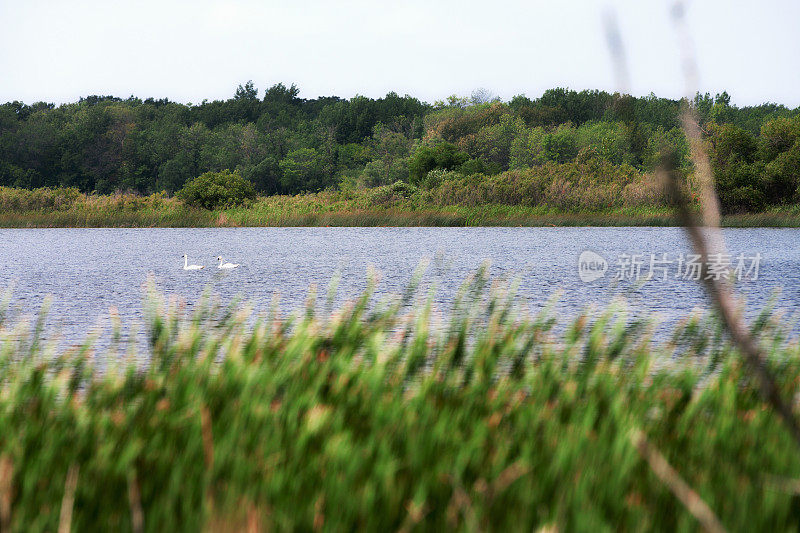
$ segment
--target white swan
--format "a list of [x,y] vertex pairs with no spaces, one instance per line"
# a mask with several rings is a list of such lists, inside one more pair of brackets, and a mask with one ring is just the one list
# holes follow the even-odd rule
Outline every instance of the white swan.
[[199,270],[204,268],[204,266],[202,265],[189,265],[188,262],[188,257],[185,253],[184,256],[184,264],[183,269],[186,270]]
[[235,264],[228,262],[223,263],[223,259],[220,255],[217,258],[218,262],[219,260],[218,269],[232,269],[236,268],[240,266],[240,264]]

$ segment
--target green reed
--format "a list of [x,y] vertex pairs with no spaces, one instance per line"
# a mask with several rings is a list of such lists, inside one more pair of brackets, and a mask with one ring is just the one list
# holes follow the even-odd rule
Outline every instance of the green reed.
[[[148,363],[136,365],[135,344],[96,353],[90,343],[66,353],[57,352],[42,336],[41,326],[31,328],[3,313],[0,334],[0,522],[15,531],[54,531],[67,520],[74,530],[238,530],[246,528],[288,530],[486,529],[497,530],[698,529],[695,521],[632,446],[631,433],[641,431],[731,530],[795,530],[800,514],[797,492],[800,454],[775,415],[765,405],[712,316],[687,317],[668,341],[653,342],[651,322],[630,319],[621,303],[557,327],[553,309],[530,317],[515,304],[513,286],[492,284],[483,270],[464,284],[451,309],[442,314],[415,290],[420,274],[416,274],[406,295],[377,302],[372,295],[373,283],[361,297],[334,310],[317,309],[311,302],[304,311],[282,319],[275,311],[253,321],[247,305],[223,307],[206,297],[189,312],[179,302],[167,301],[151,287],[145,298]],[[796,397],[800,371],[797,347],[776,315],[766,312],[753,324],[786,398]],[[93,369],[97,360],[105,362],[103,372]]]

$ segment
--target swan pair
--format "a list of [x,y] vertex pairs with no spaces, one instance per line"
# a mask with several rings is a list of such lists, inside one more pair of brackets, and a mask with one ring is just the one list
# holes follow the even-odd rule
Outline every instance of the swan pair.
[[[219,269],[232,269],[236,268],[241,265],[228,262],[223,262],[222,256],[218,256],[217,259],[219,263],[217,267]],[[199,270],[204,268],[204,265],[188,265],[188,255],[184,254],[184,263],[183,270]]]

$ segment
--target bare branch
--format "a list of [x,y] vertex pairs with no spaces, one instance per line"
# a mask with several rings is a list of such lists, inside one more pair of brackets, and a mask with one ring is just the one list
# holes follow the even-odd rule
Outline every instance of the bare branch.
[[[800,447],[800,427],[790,407],[782,398],[777,385],[766,364],[766,357],[751,335],[735,298],[733,289],[728,282],[708,275],[708,258],[711,253],[716,253],[725,248],[718,228],[704,226],[697,220],[690,207],[680,182],[680,178],[674,166],[674,155],[666,155],[662,161],[662,171],[666,176],[665,183],[674,199],[679,220],[687,233],[697,254],[701,256],[701,277],[708,293],[719,312],[722,323],[736,346],[743,355],[746,362],[754,372],[764,398],[775,410],[782,419],[797,443]],[[710,208],[713,212],[716,201],[708,157],[700,142],[690,144],[694,159],[706,161],[706,165],[695,167],[695,173],[707,172],[700,180],[706,183],[715,199],[713,205],[703,205],[704,220],[713,219],[717,214],[707,212]],[[696,127],[696,120],[691,109],[686,109],[682,118],[687,138],[700,131]],[[708,234],[718,239],[716,245],[710,245],[707,239]]]
[[724,326],[735,344],[754,373],[764,398],[776,411],[800,447],[800,427],[789,405],[782,398],[778,387],[766,364],[766,357],[751,334],[745,322],[743,310],[737,303],[733,289],[728,281],[707,275],[709,254],[723,254],[725,247],[720,228],[720,209],[709,157],[705,150],[701,132],[691,98],[691,93],[697,86],[699,77],[689,30],[685,18],[686,9],[683,0],[677,0],[673,6],[672,13],[683,55],[684,74],[687,88],[687,98],[681,117],[682,128],[690,148],[696,182],[700,185],[701,195],[702,222],[698,221],[690,208],[675,165],[676,158],[674,150],[662,158],[661,170],[666,176],[665,183],[668,191],[674,199],[678,216],[689,237],[696,252],[701,258],[701,277],[710,296],[719,313]]
[[13,464],[11,458],[3,454],[0,458],[0,533],[9,532],[11,527],[11,511],[13,484]]
[[74,506],[74,502],[79,473],[79,465],[73,463],[69,468],[66,476],[64,494],[62,500],[59,522],[58,533],[69,533],[71,529],[72,518]]
[[649,443],[640,430],[634,429],[630,434],[629,438],[640,454],[648,463],[651,469],[656,475],[683,504],[686,508],[698,521],[705,530],[714,533],[726,532],[724,527],[714,512],[705,502],[696,491],[692,489],[659,451]]
[[142,533],[144,530],[144,517],[141,505],[141,497],[138,482],[135,471],[129,476],[128,485],[129,504],[131,512],[132,530],[135,533]]

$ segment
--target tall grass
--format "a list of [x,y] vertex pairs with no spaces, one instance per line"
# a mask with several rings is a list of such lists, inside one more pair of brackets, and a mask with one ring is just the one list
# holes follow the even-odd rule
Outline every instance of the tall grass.
[[[584,188],[557,181],[540,191],[539,177],[526,176],[524,171],[515,171],[481,181],[460,178],[445,181],[433,189],[400,193],[393,185],[366,189],[330,191],[297,195],[261,197],[248,207],[214,211],[187,207],[177,199],[160,194],[141,196],[131,194],[85,195],[74,189],[43,189],[29,190],[0,187],[0,227],[188,227],[271,226],[664,226],[678,225],[671,207],[650,202],[651,185],[637,181],[623,188],[614,183]],[[800,210],[783,207],[760,213],[723,216],[723,224],[735,227],[771,226],[778,227],[800,227]]]
[[166,197],[163,193],[144,196],[134,194],[88,195],[71,188],[44,188],[29,190],[6,187],[0,187],[0,227],[163,227],[214,226],[214,214],[207,211],[189,208],[176,199]]
[[[552,312],[529,317],[516,306],[511,287],[493,286],[481,271],[461,289],[446,322],[437,327],[431,300],[415,296],[414,281],[405,296],[376,303],[370,289],[359,299],[331,312],[309,307],[289,320],[267,315],[252,323],[247,307],[222,308],[205,298],[192,313],[150,289],[145,302],[150,362],[143,368],[126,359],[124,345],[96,355],[89,344],[66,354],[52,353],[39,327],[3,321],[0,336],[0,518],[14,530],[51,531],[71,524],[75,530],[233,530],[246,528],[289,530],[480,529],[526,531],[551,525],[564,530],[696,529],[695,520],[633,446],[643,434],[731,530],[794,530],[800,515],[796,489],[800,460],[791,437],[764,402],[713,318],[689,317],[666,343],[652,342],[649,322],[629,321],[621,304],[556,329]],[[800,373],[797,342],[789,342],[779,321],[765,312],[753,326],[785,397],[795,396]],[[98,357],[111,363],[101,374],[92,368]]]

